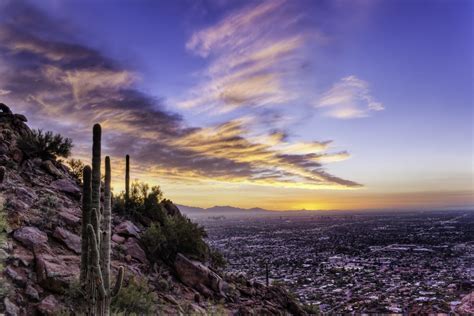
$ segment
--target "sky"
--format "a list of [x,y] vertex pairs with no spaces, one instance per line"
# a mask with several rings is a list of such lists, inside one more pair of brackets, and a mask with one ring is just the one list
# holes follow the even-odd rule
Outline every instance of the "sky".
[[473,1],[409,1],[217,0],[140,1],[44,0],[19,1],[0,0],[0,101],[28,117],[30,126],[60,133],[74,140],[73,156],[90,164],[92,124],[100,122],[103,129],[103,154],[112,158],[114,192],[124,190],[124,155],[131,154],[132,178],[160,186],[167,197],[180,204],[203,207],[226,205],[245,208],[259,207],[276,210],[451,209],[474,208],[473,121]]

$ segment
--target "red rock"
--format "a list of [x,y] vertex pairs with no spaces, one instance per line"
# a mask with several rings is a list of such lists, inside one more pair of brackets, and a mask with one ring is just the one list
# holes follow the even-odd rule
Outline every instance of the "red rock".
[[462,298],[461,303],[456,309],[456,312],[461,315],[473,315],[474,313],[474,291]]
[[60,304],[57,300],[54,295],[50,295],[45,298],[38,304],[37,309],[42,315],[54,315],[58,313],[61,309],[61,305]]
[[111,240],[119,244],[122,244],[125,240],[125,238],[120,236],[116,234],[113,234],[111,238]]
[[183,255],[182,254],[178,254],[175,260],[175,268],[178,276],[184,284],[194,287],[198,290],[203,290],[202,285],[212,290],[221,295],[224,295],[223,290],[227,285],[225,281],[219,276],[201,263],[197,261],[190,260]]
[[140,229],[130,221],[124,221],[114,228],[114,232],[120,235],[126,236],[130,236],[134,237],[139,238]]
[[137,240],[134,238],[129,238],[124,245],[126,254],[144,264],[149,264],[148,260],[147,259],[146,254],[139,244]]
[[62,293],[64,289],[68,287],[72,280],[79,275],[79,271],[80,259],[76,256],[60,256],[42,253],[40,254],[36,253],[36,270],[38,283],[44,288],[57,293]]
[[80,254],[81,252],[81,238],[77,235],[65,229],[58,227],[57,226],[53,234],[53,237],[59,240],[69,248],[69,249],[74,251],[75,253]]
[[58,215],[62,221],[66,224],[71,226],[75,226],[79,224],[80,222],[80,218],[66,211],[62,211],[58,213]]
[[20,242],[29,249],[33,249],[37,246],[39,246],[47,243],[48,239],[47,234],[35,227],[23,227],[18,229],[14,232],[13,237]]
[[77,184],[67,179],[61,179],[54,181],[51,183],[51,187],[60,191],[71,195],[77,198],[81,196],[81,191]]

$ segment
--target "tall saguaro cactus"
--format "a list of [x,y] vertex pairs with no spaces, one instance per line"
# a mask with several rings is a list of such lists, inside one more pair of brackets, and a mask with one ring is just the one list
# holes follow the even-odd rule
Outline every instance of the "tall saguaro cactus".
[[127,153],[126,158],[126,164],[125,183],[125,200],[128,204],[129,200],[130,194],[130,157]]
[[93,130],[93,168],[86,166],[83,171],[83,208],[81,252],[81,269],[80,280],[85,293],[87,306],[86,315],[109,315],[111,297],[115,296],[120,290],[123,279],[124,267],[120,267],[115,286],[111,290],[110,283],[110,255],[111,249],[110,245],[111,225],[111,172],[110,157],[105,157],[104,205],[102,215],[100,211],[100,166],[101,162],[100,155],[101,147],[100,149],[101,129],[100,125],[96,124]]

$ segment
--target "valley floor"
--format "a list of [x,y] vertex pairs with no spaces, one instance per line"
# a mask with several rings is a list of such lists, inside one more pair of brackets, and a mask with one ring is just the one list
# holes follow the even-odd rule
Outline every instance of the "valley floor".
[[451,312],[462,307],[468,299],[461,299],[474,290],[474,212],[452,211],[448,212],[426,212],[387,214],[337,214],[333,215],[291,214],[272,215],[254,218],[234,217],[209,217],[197,219],[207,228],[211,245],[222,251],[229,262],[228,272],[243,273],[252,278],[265,282],[265,261],[269,264],[270,282],[287,284],[303,303],[314,305],[323,312],[369,312],[392,313]]

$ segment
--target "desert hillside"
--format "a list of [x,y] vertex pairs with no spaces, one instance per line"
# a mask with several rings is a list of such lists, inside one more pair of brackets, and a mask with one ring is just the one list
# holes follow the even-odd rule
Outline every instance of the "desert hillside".
[[[80,170],[53,157],[33,154],[18,144],[34,134],[27,124],[27,118],[22,115],[12,113],[8,107],[2,104],[0,111],[0,192],[2,200],[2,214],[5,224],[4,240],[0,252],[2,263],[1,297],[0,312],[9,315],[35,315],[78,314],[83,312],[84,292],[79,282],[81,247],[82,190]],[[200,227],[186,219],[171,201],[160,198],[152,190],[145,193],[143,203],[131,212],[126,205],[120,205],[119,197],[113,199],[111,249],[111,275],[116,276],[119,267],[124,267],[124,280],[120,292],[112,301],[112,313],[124,313],[176,315],[301,315],[305,313],[296,301],[282,288],[249,281],[242,276],[224,275],[212,261],[212,251],[200,238],[206,234]],[[161,248],[154,247],[154,236],[169,236],[159,231],[170,227],[160,223],[176,223],[175,228],[184,227],[196,232],[198,240],[190,240],[185,248],[179,238],[187,239],[176,232],[178,242],[174,246],[169,243]],[[161,218],[145,207],[152,197]]]

